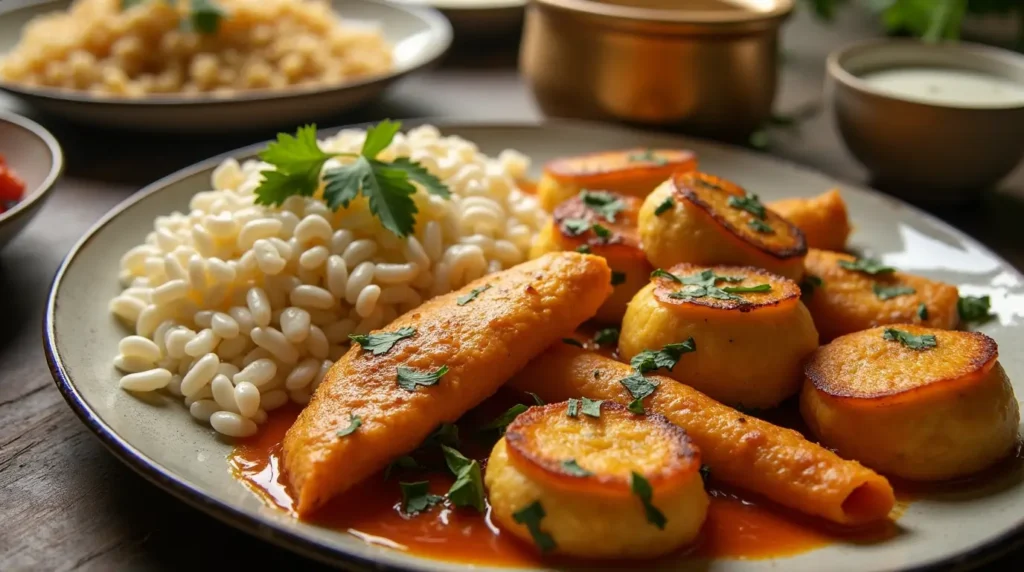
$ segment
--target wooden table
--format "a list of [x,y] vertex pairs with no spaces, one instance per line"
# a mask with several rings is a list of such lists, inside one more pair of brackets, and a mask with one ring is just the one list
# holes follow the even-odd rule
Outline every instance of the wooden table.
[[[67,169],[53,196],[23,234],[0,253],[0,570],[82,569],[182,569],[199,565],[198,555],[222,555],[235,565],[318,569],[319,565],[249,537],[183,504],[123,466],[82,425],[61,398],[45,365],[40,338],[44,303],[51,280],[64,255],[85,230],[108,209],[148,182],[205,157],[274,135],[268,132],[226,137],[154,137],[98,131],[42,119],[60,140],[67,156]],[[845,42],[879,33],[866,14],[848,10],[833,27],[825,28],[802,13],[787,25],[784,37],[784,67],[778,109],[783,113],[816,108],[797,127],[772,130],[770,153],[851,181],[864,182],[865,174],[843,147],[829,114],[820,110],[825,54]],[[320,124],[328,125],[393,117],[437,116],[465,119],[529,120],[542,118],[515,71],[515,49],[476,48],[453,54],[441,68],[403,83],[379,104]],[[981,240],[1019,267],[1024,269],[1024,242],[1017,237],[1024,214],[1024,169],[1019,169],[998,191],[973,208],[937,214]],[[1024,556],[1019,552],[998,561],[1002,566]],[[16,107],[14,101],[0,99],[0,105]]]

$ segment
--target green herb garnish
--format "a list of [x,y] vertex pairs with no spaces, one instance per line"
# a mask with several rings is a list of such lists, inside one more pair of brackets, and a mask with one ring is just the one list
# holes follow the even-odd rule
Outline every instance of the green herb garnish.
[[421,448],[427,448],[435,446],[446,445],[456,448],[459,444],[459,431],[456,425],[449,423],[442,423],[436,430],[427,437],[421,445]]
[[756,194],[747,193],[743,197],[732,195],[728,198],[727,203],[730,207],[745,211],[762,220],[766,219],[766,209]]
[[801,297],[806,298],[813,294],[814,289],[822,287],[824,283],[823,279],[813,274],[806,274],[800,282],[799,286],[801,290]]
[[665,212],[673,208],[674,204],[672,197],[666,197],[656,208],[654,212],[655,216],[659,216]]
[[580,341],[573,338],[563,338],[562,341],[563,343],[581,348],[585,347]]
[[766,283],[750,286],[728,286],[721,288],[724,292],[731,294],[742,293],[757,293],[768,292],[772,290],[771,284]]
[[658,166],[662,166],[667,164],[667,160],[655,154],[653,149],[648,148],[641,152],[628,155],[627,160],[631,162],[651,162]]
[[275,170],[263,171],[261,184],[255,191],[257,205],[281,205],[289,197],[295,195],[312,197],[320,187],[321,171],[328,160],[337,157],[355,159],[348,164],[323,171],[323,199],[332,210],[347,206],[361,194],[368,199],[370,212],[380,220],[381,225],[399,237],[405,237],[414,230],[417,208],[411,196],[417,191],[413,183],[419,184],[427,193],[448,199],[450,195],[448,188],[435,176],[418,163],[404,157],[388,162],[376,160],[377,155],[389,145],[400,128],[402,123],[385,120],[369,128],[360,153],[325,153],[317,144],[315,124],[300,127],[294,137],[283,132],[259,154],[260,159],[275,166]]
[[694,352],[696,348],[694,339],[691,337],[682,342],[667,344],[660,350],[645,350],[637,354],[630,360],[630,364],[633,369],[642,374],[662,368],[672,371],[684,353]]
[[383,476],[384,480],[388,480],[395,469],[417,469],[422,468],[414,458],[408,455],[399,457],[387,465]]
[[937,341],[935,336],[931,334],[924,334],[916,336],[908,332],[892,328],[886,328],[883,333],[883,339],[891,341],[896,341],[911,349],[918,350],[926,350],[937,346]]
[[775,232],[771,226],[759,219],[752,219],[746,224],[756,232],[763,234],[774,234]]
[[454,448],[442,445],[442,449],[448,469],[456,476],[456,480],[449,490],[447,495],[452,504],[458,507],[472,507],[482,514],[485,510],[484,499],[484,488],[480,466],[478,461],[468,459]]
[[355,432],[362,424],[362,419],[357,415],[350,413],[349,416],[349,424],[344,428],[336,431],[336,437],[345,437]]
[[616,271],[612,271],[611,276],[611,285],[616,286],[625,283],[626,279],[626,275],[624,272]]
[[577,253],[585,254],[590,254],[592,251],[589,245],[585,244],[579,246],[575,249]]
[[225,11],[216,3],[212,0],[190,0],[190,11],[188,17],[188,22],[193,30],[202,34],[215,34],[218,30],[220,22],[225,15]]
[[400,482],[399,484],[402,496],[402,512],[409,516],[413,516],[427,510],[432,507],[443,501],[444,497],[429,493],[429,481],[419,481],[410,483]]
[[985,322],[993,317],[990,312],[991,302],[989,294],[982,296],[960,296],[957,303],[957,309],[961,322]]
[[652,504],[653,490],[648,480],[635,471],[631,473],[631,490],[641,501],[645,511],[648,522],[663,530],[667,522],[667,520],[663,513]]
[[561,464],[563,471],[571,476],[580,477],[584,477],[592,475],[593,473],[583,468],[577,463],[575,459],[569,459],[562,462]]
[[879,299],[884,301],[901,296],[917,293],[915,289],[911,287],[898,285],[892,286],[884,286],[876,283],[872,285],[872,290]]
[[579,236],[587,232],[591,227],[590,222],[585,219],[579,218],[567,218],[562,221],[561,226],[562,232],[568,236],[573,237]]
[[749,303],[743,298],[734,293],[751,292],[762,292],[771,290],[770,284],[765,284],[749,287],[719,287],[714,284],[719,281],[732,282],[742,281],[744,277],[734,276],[724,276],[715,274],[712,270],[706,270],[699,273],[681,278],[679,282],[689,287],[669,294],[669,298],[678,299],[690,299],[708,297],[717,299],[737,301],[744,304]]
[[634,372],[619,381],[627,390],[634,399],[628,406],[629,411],[638,414],[644,414],[645,410],[643,404],[643,399],[654,393],[658,385],[657,382],[653,382],[638,372]]
[[866,258],[858,258],[853,261],[843,260],[838,260],[838,265],[842,268],[853,271],[862,272],[871,275],[887,274],[895,272],[895,268],[883,264],[878,260]]
[[926,304],[922,302],[919,305],[917,309],[917,315],[920,320],[924,321],[928,320],[929,316],[928,310]]
[[534,402],[536,406],[541,406],[545,405],[544,399],[541,399],[539,395],[533,392],[526,391],[525,393],[531,397]]
[[574,418],[578,417],[580,404],[580,400],[575,398],[570,398],[567,402],[567,416]]
[[594,342],[600,345],[617,343],[620,333],[618,328],[610,327],[612,328],[605,328],[597,331],[594,336]]
[[413,336],[417,330],[411,327],[405,327],[393,332],[382,332],[374,334],[350,334],[349,338],[360,345],[363,350],[371,352],[375,357],[386,353],[390,351],[398,341]]
[[492,421],[480,428],[483,430],[497,430],[503,434],[511,422],[513,422],[518,415],[526,411],[529,407],[523,404],[516,404],[511,407]]
[[603,243],[610,240],[612,236],[612,231],[600,224],[596,223],[592,225],[592,229],[597,237],[601,239]]
[[581,412],[585,415],[596,418],[599,418],[601,413],[601,406],[604,401],[602,400],[592,400],[582,396],[581,401]]
[[400,387],[408,391],[415,391],[418,386],[432,386],[437,384],[440,380],[449,370],[448,365],[443,365],[433,372],[425,372],[402,366],[398,366],[397,371],[397,380]]
[[711,476],[711,468],[707,465],[701,465],[699,472],[702,479],[706,485]]
[[557,547],[554,539],[540,528],[540,524],[546,514],[540,502],[536,501],[513,514],[514,521],[525,526],[528,530],[538,548],[543,552],[549,551]]
[[606,191],[596,191],[582,190],[579,195],[584,205],[605,219],[609,222],[614,223],[618,214],[624,210],[626,206],[621,199]]
[[683,283],[681,278],[675,275],[660,268],[653,270],[650,276],[652,279],[657,278],[664,278],[681,284]]
[[459,296],[456,301],[458,306],[463,306],[476,299],[478,295],[492,287],[488,283],[480,287],[474,288],[468,293],[462,296]]

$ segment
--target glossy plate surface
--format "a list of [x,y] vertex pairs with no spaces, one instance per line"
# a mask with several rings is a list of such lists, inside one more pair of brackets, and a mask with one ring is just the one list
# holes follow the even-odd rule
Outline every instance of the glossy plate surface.
[[[74,247],[56,277],[47,310],[45,329],[46,353],[59,388],[81,418],[119,458],[173,494],[250,533],[315,557],[340,563],[371,562],[395,568],[432,571],[459,569],[455,564],[419,558],[394,550],[368,545],[350,535],[308,525],[268,508],[231,476],[225,459],[232,445],[192,419],[176,398],[142,399],[117,389],[119,376],[111,364],[119,340],[126,332],[107,311],[108,300],[119,292],[117,271],[120,255],[145,239],[155,216],[186,209],[192,194],[208,189],[209,174],[222,157],[205,161],[154,183],[111,211]],[[1019,396],[1024,395],[1024,285],[1021,274],[980,244],[930,216],[893,199],[763,155],[702,141],[578,123],[553,122],[542,125],[492,125],[440,124],[443,132],[471,139],[487,154],[514,147],[532,157],[534,175],[543,162],[559,156],[635,146],[690,148],[697,153],[702,169],[730,178],[767,200],[796,195],[810,196],[838,186],[847,200],[856,229],[852,245],[901,269],[957,284],[967,294],[990,294],[998,318],[980,328],[1001,344],[1001,360]],[[1024,524],[1024,471],[1017,469],[986,483],[983,491],[966,487],[961,492],[912,503],[899,521],[901,535],[877,545],[836,544],[790,558],[775,560],[719,560],[712,563],[714,569],[740,572],[782,569],[789,571],[873,571],[927,567],[963,560],[972,564],[1009,547]],[[709,563],[678,558],[643,564],[645,569],[704,570]],[[263,146],[257,145],[230,154],[241,160]]]
[[[452,32],[448,21],[434,9],[422,6],[399,5],[378,0],[332,0],[334,11],[353,25],[378,27],[385,38],[393,47],[394,67],[389,73],[336,85],[278,90],[241,91],[231,97],[157,95],[135,100],[131,99],[94,96],[84,92],[46,88],[35,88],[0,80],[0,90],[6,91],[44,112],[80,122],[123,128],[181,132],[205,132],[287,125],[344,111],[375,98],[398,79],[438,60],[451,44]],[[72,0],[56,0],[36,4],[0,14],[0,58],[17,44],[24,24],[34,17],[56,10],[65,10]]]
[[6,159],[7,164],[25,183],[24,195],[20,201],[0,215],[0,250],[16,235],[40,209],[63,170],[63,153],[57,141],[45,128],[30,120],[12,113],[0,111],[0,155]]

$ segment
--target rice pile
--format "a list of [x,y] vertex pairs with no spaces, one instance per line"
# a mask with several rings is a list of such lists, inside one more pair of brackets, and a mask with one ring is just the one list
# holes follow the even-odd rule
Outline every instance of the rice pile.
[[[419,210],[415,233],[403,240],[382,227],[361,199],[334,213],[319,199],[291,196],[280,209],[254,205],[255,192],[267,163],[229,159],[217,167],[212,176],[213,190],[194,195],[188,212],[158,217],[144,243],[131,249],[120,259],[120,279],[125,290],[110,302],[110,311],[136,332],[122,340],[114,365],[125,374],[119,387],[131,391],[165,391],[182,398],[193,416],[232,438],[253,435],[269,412],[291,401],[305,405],[333,362],[348,350],[349,336],[381,327],[431,297],[456,289],[481,276],[525,261],[532,241],[547,217],[533,197],[520,191],[515,182],[525,176],[529,159],[508,149],[495,158],[487,157],[472,143],[455,136],[443,137],[434,126],[421,126],[397,137],[377,158],[386,161],[405,155],[420,163],[450,187],[450,201],[418,190],[414,198]],[[347,130],[319,143],[328,152],[359,152],[366,131]],[[324,169],[338,165],[331,159]]]

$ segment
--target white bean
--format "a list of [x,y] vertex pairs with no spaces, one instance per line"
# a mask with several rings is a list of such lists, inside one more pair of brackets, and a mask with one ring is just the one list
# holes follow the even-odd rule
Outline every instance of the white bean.
[[309,335],[305,341],[305,347],[309,354],[320,359],[324,359],[328,356],[329,350],[329,342],[320,327],[313,325],[310,328]]
[[219,355],[224,359],[230,360],[240,355],[247,350],[250,342],[249,336],[238,336],[221,341],[217,350]]
[[223,375],[231,379],[236,374],[240,371],[237,367],[230,363],[229,363],[223,361],[218,365],[217,372],[218,375]]
[[121,378],[119,384],[120,388],[130,391],[145,392],[161,389],[167,386],[171,379],[172,375],[170,371],[160,368],[126,375]]
[[298,358],[298,352],[281,332],[276,329],[271,327],[265,328],[254,328],[251,334],[251,338],[256,345],[265,349],[281,362],[290,365],[295,363]]
[[332,239],[332,230],[330,224],[323,217],[316,215],[310,215],[303,218],[295,228],[294,235],[301,245],[305,245],[314,241],[319,241],[325,244]]
[[331,253],[337,255],[341,255],[352,241],[353,239],[353,235],[351,231],[347,229],[343,229],[335,232],[331,238]]
[[282,312],[279,321],[282,332],[289,342],[298,344],[304,341],[310,333],[310,314],[306,310],[296,307],[289,307]]
[[183,327],[178,327],[168,331],[165,337],[165,345],[168,356],[178,359],[186,357],[185,346],[195,338],[196,333],[190,329]]
[[291,290],[290,297],[290,301],[292,305],[308,309],[328,309],[334,306],[335,302],[334,298],[329,291],[319,287],[306,284],[303,284]]
[[235,321],[238,325],[240,333],[248,334],[256,325],[253,317],[250,311],[246,308],[235,306],[229,309],[228,313]]
[[179,397],[184,397],[180,390],[181,376],[177,375],[172,375],[170,380],[167,385],[166,388],[170,394]]
[[187,280],[187,274],[183,265],[173,254],[168,254],[163,257],[164,267],[164,272],[167,278],[171,280]]
[[379,283],[387,285],[407,283],[415,279],[421,268],[417,264],[411,263],[397,264],[385,263],[376,263],[374,270],[374,280]]
[[322,359],[311,358],[307,358],[302,361],[290,372],[285,381],[285,388],[290,391],[308,386],[319,371]]
[[370,262],[364,262],[356,266],[348,278],[345,290],[345,298],[348,303],[355,304],[362,290],[372,282],[374,271],[374,264]]
[[220,341],[219,337],[215,335],[211,329],[204,329],[198,333],[195,337],[184,346],[184,350],[185,354],[190,356],[195,357],[213,352]]
[[210,422],[211,416],[219,411],[219,405],[214,401],[210,399],[200,399],[202,400],[193,401],[189,407],[190,414],[196,419],[203,422]]
[[299,258],[299,264],[303,269],[312,270],[318,268],[323,265],[330,255],[329,248],[319,245],[306,250]]
[[114,367],[120,371],[126,373],[135,373],[149,370],[155,367],[161,367],[161,363],[155,363],[146,359],[141,358],[137,356],[125,356],[120,354],[114,357],[113,363]]
[[176,279],[167,282],[153,289],[151,293],[151,297],[153,304],[160,305],[166,305],[176,300],[187,297],[189,290],[189,283],[183,279]]
[[246,301],[254,323],[261,327],[265,327],[269,325],[271,320],[271,306],[266,293],[262,288],[257,287],[253,287],[248,290],[246,297]]
[[238,373],[234,375],[233,380],[236,385],[244,382],[248,382],[257,387],[264,385],[271,381],[277,373],[277,364],[271,359],[264,358],[258,359],[247,365]]
[[262,424],[266,422],[268,418],[266,411],[262,409],[257,409],[256,413],[251,417],[252,421],[258,424]]
[[235,397],[235,388],[231,381],[227,376],[218,373],[213,379],[210,386],[214,399],[221,409],[228,411],[239,412]]
[[243,382],[235,386],[233,392],[233,398],[237,406],[238,411],[243,417],[250,418],[254,416],[259,408],[261,399],[259,390],[256,386],[249,382]]
[[306,388],[302,388],[297,390],[288,392],[288,396],[292,402],[302,405],[308,404],[310,400],[312,395],[310,391]]
[[149,339],[141,336],[134,335],[123,338],[119,343],[119,350],[122,355],[128,357],[132,357],[153,363],[157,362],[161,357],[161,353],[159,348],[156,343]]
[[316,390],[322,382],[333,365],[334,361],[329,360],[325,360],[320,364],[320,368],[315,377],[310,387],[312,392]]
[[271,391],[261,394],[261,398],[260,407],[268,412],[278,408],[289,402],[289,396],[284,390],[276,389]]
[[276,236],[282,227],[282,222],[272,218],[261,218],[245,223],[238,235],[237,241],[237,245],[240,250],[250,250],[258,240]]
[[284,269],[287,264],[286,260],[280,256],[279,252],[272,243],[265,239],[258,239],[252,249],[255,254],[257,265],[263,274],[274,275],[278,274]]
[[198,360],[192,367],[183,377],[181,387],[182,393],[187,397],[192,395],[208,385],[216,374],[219,363],[219,359],[217,355],[212,353],[208,353]]
[[217,312],[212,315],[210,327],[215,335],[222,339],[229,339],[238,336],[239,332],[239,324],[229,315],[222,312]]
[[372,284],[366,287],[360,292],[355,305],[356,312],[363,318],[368,317],[375,309],[381,293],[381,287]]
[[193,317],[193,321],[197,327],[202,328],[209,328],[212,322],[212,317],[214,312],[209,310],[203,310],[195,313]]
[[342,256],[349,268],[354,267],[367,260],[377,252],[378,247],[375,241],[368,239],[361,239],[353,242],[346,248]]
[[257,431],[257,426],[252,420],[246,419],[235,413],[224,411],[218,411],[210,416],[209,421],[211,426],[218,432],[230,437],[241,438],[254,435]]
[[345,290],[348,279],[348,269],[347,265],[342,257],[338,255],[332,255],[327,259],[326,282],[327,288],[335,298],[342,298],[345,294]]
[[217,215],[207,215],[203,221],[209,233],[219,239],[223,239],[234,236],[237,229],[237,224],[230,213],[224,212]]
[[134,324],[138,321],[140,315],[147,305],[146,303],[136,298],[123,295],[119,295],[111,300],[108,307],[111,312],[126,322]]
[[330,344],[348,343],[348,335],[352,333],[356,326],[356,321],[349,319],[344,319],[332,323],[323,327],[323,331]]

